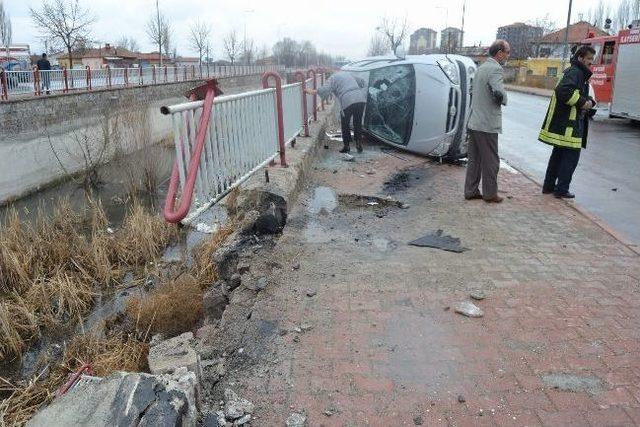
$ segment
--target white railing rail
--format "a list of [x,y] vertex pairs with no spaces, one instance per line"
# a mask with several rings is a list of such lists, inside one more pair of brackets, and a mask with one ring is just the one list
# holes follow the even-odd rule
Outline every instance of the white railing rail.
[[284,71],[283,66],[247,66],[243,65],[225,66],[217,66],[204,64],[200,66],[159,66],[124,68],[112,68],[106,67],[98,69],[83,68],[47,70],[39,70],[3,71],[0,77],[0,91],[1,99],[6,100],[15,97],[36,96],[58,93],[130,86],[162,84],[205,79],[214,77],[219,78],[254,75],[259,75],[268,71]]

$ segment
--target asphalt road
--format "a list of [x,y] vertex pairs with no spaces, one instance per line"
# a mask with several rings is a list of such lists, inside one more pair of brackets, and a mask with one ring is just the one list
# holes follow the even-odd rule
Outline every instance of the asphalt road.
[[[640,244],[640,125],[635,125],[626,120],[610,119],[605,116],[597,116],[591,124],[587,149],[582,151],[580,162],[572,182],[571,191],[576,194],[576,202],[593,214],[597,215],[623,235],[636,244]],[[551,148],[536,139],[549,102],[548,98],[513,92],[509,92],[509,105],[503,109],[503,134],[500,140],[500,155],[508,163],[542,182]]]

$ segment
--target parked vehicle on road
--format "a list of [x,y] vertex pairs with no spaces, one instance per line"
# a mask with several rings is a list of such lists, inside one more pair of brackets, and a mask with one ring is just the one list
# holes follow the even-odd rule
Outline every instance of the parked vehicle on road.
[[393,57],[372,57],[352,62],[342,67],[344,71],[350,72],[368,82],[368,96],[363,122],[363,129],[368,135],[389,145],[415,153],[439,158],[456,159],[467,157],[467,122],[470,114],[471,90],[477,66],[470,58],[456,55],[432,54],[434,55],[411,55],[403,58]]
[[592,46],[596,51],[596,56],[592,68],[593,74],[591,82],[595,92],[597,103],[610,103],[610,116],[628,118],[635,120],[640,120],[640,80],[638,72],[640,68],[640,27],[621,31],[615,36],[592,37],[585,39],[582,43]]

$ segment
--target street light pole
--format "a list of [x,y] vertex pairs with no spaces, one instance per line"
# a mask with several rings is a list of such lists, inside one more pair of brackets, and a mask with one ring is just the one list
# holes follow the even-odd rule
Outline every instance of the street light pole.
[[569,5],[567,19],[567,25],[565,31],[564,48],[562,60],[561,72],[564,72],[566,61],[568,55],[569,49],[569,41],[568,41],[570,21],[571,19],[572,4],[572,0],[569,0]]

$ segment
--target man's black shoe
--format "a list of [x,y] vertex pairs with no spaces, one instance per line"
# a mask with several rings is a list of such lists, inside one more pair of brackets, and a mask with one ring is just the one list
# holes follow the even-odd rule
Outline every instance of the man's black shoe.
[[575,194],[568,192],[564,193],[554,193],[554,196],[559,199],[563,198],[567,199],[571,199],[575,198]]
[[550,189],[544,189],[543,187],[542,192],[542,194],[549,194],[554,193],[554,190],[553,189],[549,190]]
[[350,147],[344,147],[340,150],[338,151],[341,153],[349,153],[350,151]]

